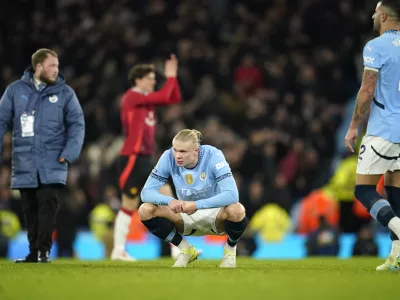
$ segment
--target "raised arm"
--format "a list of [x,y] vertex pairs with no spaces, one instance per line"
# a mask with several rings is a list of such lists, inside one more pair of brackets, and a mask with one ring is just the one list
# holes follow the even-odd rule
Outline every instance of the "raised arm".
[[180,92],[178,93],[175,91],[178,90],[178,92],[180,88],[176,77],[169,77],[166,81],[163,87],[159,91],[153,92],[147,95],[137,93],[133,91],[130,91],[124,95],[125,98],[126,106],[128,109],[135,106],[146,105],[165,105],[177,103],[181,101],[181,97]]

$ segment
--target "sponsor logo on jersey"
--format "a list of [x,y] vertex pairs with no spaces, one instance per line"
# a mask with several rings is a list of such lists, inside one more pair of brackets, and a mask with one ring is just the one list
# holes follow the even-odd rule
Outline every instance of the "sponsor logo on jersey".
[[218,170],[226,166],[228,166],[228,163],[226,161],[222,161],[222,162],[217,163],[215,166],[217,170]]
[[375,58],[369,56],[365,56],[363,57],[364,59],[364,63],[369,64],[373,64],[375,59]]

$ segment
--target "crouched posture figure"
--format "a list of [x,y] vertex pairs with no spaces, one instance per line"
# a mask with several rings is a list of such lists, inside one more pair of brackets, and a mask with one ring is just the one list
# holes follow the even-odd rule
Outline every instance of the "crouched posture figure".
[[[179,248],[180,252],[173,267],[185,267],[199,256],[200,252],[185,240],[182,236],[195,235],[228,235],[228,240],[224,247],[224,254],[220,267],[227,268],[236,268],[236,244],[243,233],[248,223],[244,208],[238,201],[238,191],[231,170],[222,153],[219,149],[208,145],[200,145],[201,133],[196,130],[185,129],[179,132],[173,139],[172,148],[164,152],[149,177],[142,191],[141,196],[143,203],[139,209],[139,216],[142,222],[151,233],[163,240],[171,243]],[[161,194],[157,191],[171,176],[174,183],[179,200]]]

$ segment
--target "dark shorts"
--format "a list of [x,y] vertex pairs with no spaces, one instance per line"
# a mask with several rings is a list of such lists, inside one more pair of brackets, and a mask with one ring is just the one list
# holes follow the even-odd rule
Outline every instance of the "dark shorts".
[[121,156],[117,159],[117,163],[119,176],[119,185],[121,193],[122,193],[132,198],[139,196],[142,189],[146,181],[155,165],[152,156],[134,155],[129,156]]

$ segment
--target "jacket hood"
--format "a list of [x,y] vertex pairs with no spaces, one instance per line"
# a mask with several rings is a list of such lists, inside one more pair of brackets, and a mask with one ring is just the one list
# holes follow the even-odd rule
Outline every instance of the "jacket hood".
[[[33,76],[34,72],[33,73],[33,68],[30,66],[25,70],[23,75],[21,79],[22,80],[28,83],[29,83],[33,82],[31,80]],[[56,84],[52,86],[60,86],[65,84],[65,81],[64,76],[60,73],[59,73],[56,80]]]

